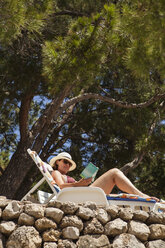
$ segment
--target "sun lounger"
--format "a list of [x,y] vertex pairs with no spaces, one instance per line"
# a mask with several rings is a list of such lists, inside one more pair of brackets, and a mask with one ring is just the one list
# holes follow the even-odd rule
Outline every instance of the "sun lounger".
[[126,194],[124,193],[116,195],[111,194],[107,196],[102,189],[97,187],[71,187],[65,188],[61,190],[56,184],[56,183],[51,175],[52,167],[48,164],[42,161],[36,152],[28,149],[28,153],[32,158],[42,174],[43,178],[21,199],[26,201],[30,195],[39,188],[42,183],[46,181],[50,187],[52,193],[49,193],[38,190],[37,194],[40,203],[46,203],[52,200],[58,200],[63,202],[67,201],[71,201],[77,203],[83,203],[89,201],[95,202],[98,205],[106,206],[111,205],[115,205],[125,207],[130,207],[133,209],[142,209],[148,211],[150,210],[155,211],[164,211],[165,207],[165,204],[158,203],[154,200],[150,198],[142,198],[138,196],[134,195]]

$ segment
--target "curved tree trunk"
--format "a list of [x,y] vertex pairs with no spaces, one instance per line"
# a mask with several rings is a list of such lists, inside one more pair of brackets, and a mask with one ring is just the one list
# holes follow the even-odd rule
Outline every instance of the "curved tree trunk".
[[27,149],[28,147],[26,143],[24,146],[21,144],[19,144],[16,151],[13,155],[6,169],[1,177],[0,186],[0,195],[3,195],[10,199],[16,199],[16,197],[15,193],[18,189],[24,178],[30,169],[33,164],[33,163],[27,152]]
[[[52,100],[52,101],[45,110],[43,114],[34,125],[31,131],[29,131],[27,126],[28,119],[27,117],[25,122],[23,116],[20,117],[20,119],[23,123],[24,127],[21,132],[22,136],[21,137],[20,142],[7,167],[1,177],[0,184],[0,195],[3,195],[10,199],[21,199],[25,190],[20,188],[23,182],[33,165],[33,162],[27,151],[28,148],[34,149],[37,153],[42,149],[43,145],[51,127],[51,123],[54,117],[55,116],[59,116],[63,111],[60,107],[62,103],[64,98],[68,95],[72,87],[73,86],[66,86],[58,95],[56,99]],[[27,106],[27,102],[22,101],[23,106]],[[25,113],[23,110],[21,115],[24,115]],[[27,108],[26,108],[26,115],[28,114]],[[28,186],[27,191],[30,190]],[[29,105],[30,107],[30,100]]]

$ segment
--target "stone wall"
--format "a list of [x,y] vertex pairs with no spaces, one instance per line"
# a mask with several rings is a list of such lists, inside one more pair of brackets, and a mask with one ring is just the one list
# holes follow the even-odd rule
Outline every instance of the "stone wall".
[[114,206],[110,206],[106,208],[100,207],[96,207],[95,203],[87,202],[82,205],[77,205],[71,202],[63,203],[56,201],[44,205],[33,203],[29,201],[23,202],[9,200],[4,197],[0,197],[0,248],[34,248],[38,247],[51,248],[76,248],[95,248],[99,247],[110,248],[165,248],[165,213],[159,213],[147,212],[140,210],[133,211],[129,208],[121,208]]

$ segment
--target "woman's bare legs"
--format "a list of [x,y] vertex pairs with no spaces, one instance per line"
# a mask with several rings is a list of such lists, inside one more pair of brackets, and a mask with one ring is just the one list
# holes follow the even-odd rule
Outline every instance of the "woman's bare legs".
[[99,187],[103,189],[106,194],[110,194],[112,190],[115,185],[121,190],[127,193],[132,194],[138,195],[142,197],[148,197],[148,195],[144,194],[136,188],[126,176],[118,169],[115,168],[108,171],[101,176],[92,183],[91,186]]

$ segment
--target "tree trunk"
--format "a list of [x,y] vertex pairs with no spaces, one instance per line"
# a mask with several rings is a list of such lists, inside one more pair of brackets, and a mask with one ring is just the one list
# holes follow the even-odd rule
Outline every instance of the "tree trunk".
[[[68,95],[72,87],[73,86],[66,86],[58,95],[48,106],[45,110],[43,114],[33,126],[31,131],[26,130],[26,140],[22,139],[18,146],[2,176],[0,182],[0,195],[3,195],[10,199],[21,199],[22,196],[25,189],[19,189],[21,184],[25,186],[23,182],[26,176],[29,172],[33,165],[33,161],[27,152],[28,148],[34,149],[38,153],[41,149],[49,132],[51,126],[51,122],[54,116],[58,116],[63,113],[60,107],[62,103],[64,98]],[[27,190],[28,192],[29,188],[28,186]]]
[[0,186],[0,195],[6,196],[7,198],[12,199],[16,199],[16,195],[15,194],[17,191],[20,185],[31,168],[33,164],[33,162],[27,152],[27,144],[23,145],[24,144],[19,144],[16,151],[13,155],[6,169],[1,177]]
[[23,181],[19,187],[16,193],[15,194],[15,199],[19,200],[23,198],[32,187],[32,185],[34,182],[38,182],[42,176],[39,170],[34,162],[33,161],[33,165],[30,170],[27,174]]

